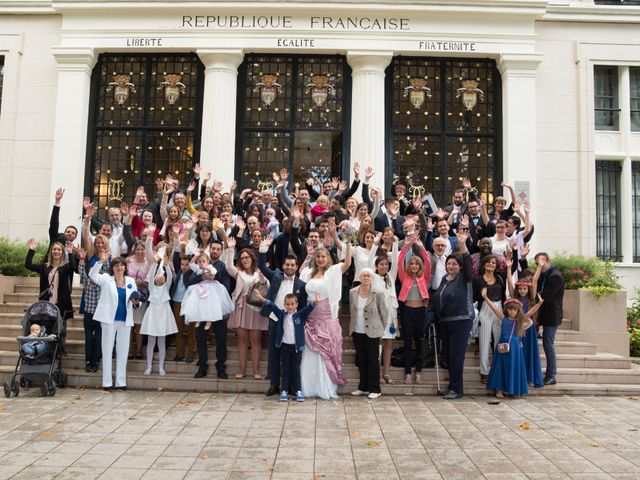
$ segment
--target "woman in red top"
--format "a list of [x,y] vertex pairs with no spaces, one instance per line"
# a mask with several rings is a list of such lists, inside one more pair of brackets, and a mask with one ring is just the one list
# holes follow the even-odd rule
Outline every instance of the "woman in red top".
[[[414,341],[416,350],[416,365],[413,381],[416,385],[421,383],[421,371],[424,360],[421,355],[421,343],[423,335],[425,316],[429,297],[428,292],[428,283],[430,278],[431,264],[426,249],[415,234],[408,234],[398,260],[398,276],[402,286],[397,300],[404,303],[402,311],[401,322],[404,341],[404,356],[405,384],[412,384],[411,368],[412,364],[412,340]],[[419,248],[420,256],[412,254],[405,268],[405,259],[409,251],[413,252],[412,247],[414,243]]]

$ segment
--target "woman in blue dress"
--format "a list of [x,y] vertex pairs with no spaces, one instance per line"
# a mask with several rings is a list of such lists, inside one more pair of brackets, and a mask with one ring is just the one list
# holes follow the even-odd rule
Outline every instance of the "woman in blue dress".
[[[536,388],[542,388],[544,384],[541,366],[540,355],[536,328],[527,328],[522,339],[522,344],[528,385],[532,385]],[[537,277],[541,273],[539,268],[531,281],[531,270],[525,271],[521,280],[516,282],[514,287],[512,276],[508,276],[509,297],[516,299],[522,303],[522,309],[525,314],[529,311],[529,307],[534,306],[536,302],[536,295]],[[506,264],[510,264],[509,259]],[[528,276],[525,275],[529,272]]]
[[503,317],[499,341],[495,348],[492,364],[486,389],[494,390],[497,398],[504,398],[505,393],[518,397],[528,394],[528,385],[522,344],[521,340],[526,331],[532,324],[530,317],[539,309],[543,302],[541,298],[538,304],[533,307],[525,314],[522,309],[522,303],[518,300],[512,298],[504,302],[503,310],[498,309],[487,296],[486,289],[482,289],[482,296],[496,315]]

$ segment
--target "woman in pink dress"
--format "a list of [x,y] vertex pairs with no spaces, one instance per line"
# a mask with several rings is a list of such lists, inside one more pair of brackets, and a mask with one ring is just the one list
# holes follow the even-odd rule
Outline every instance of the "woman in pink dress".
[[345,252],[345,260],[334,265],[328,250],[324,247],[313,252],[313,265],[304,269],[301,273],[301,279],[306,281],[306,290],[309,298],[319,298],[316,306],[309,316],[305,325],[305,348],[302,355],[301,370],[301,387],[304,396],[332,399],[337,398],[337,387],[346,383],[342,370],[342,341],[343,337],[338,315],[339,304],[342,294],[342,276],[351,266],[351,246],[347,243],[343,248]]

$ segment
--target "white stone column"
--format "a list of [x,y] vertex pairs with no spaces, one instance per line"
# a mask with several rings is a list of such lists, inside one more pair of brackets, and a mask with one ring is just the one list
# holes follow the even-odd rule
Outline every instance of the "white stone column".
[[350,159],[351,164],[357,161],[361,166],[361,178],[364,178],[364,167],[369,166],[374,168],[375,175],[372,182],[386,193],[388,189],[385,183],[385,69],[389,64],[393,56],[393,52],[348,52],[347,60],[352,70],[351,140]]
[[243,60],[243,54],[241,50],[197,50],[197,54],[205,66],[205,77],[200,162],[203,175],[208,172],[212,173],[214,179],[222,181],[226,190],[235,178],[236,115],[237,81],[238,68]]
[[53,47],[53,54],[58,64],[58,78],[51,176],[51,191],[49,197],[53,203],[53,192],[60,187],[65,188],[65,194],[61,204],[60,221],[60,228],[64,229],[67,225],[74,225],[79,228],[84,190],[87,140],[88,117],[91,73],[96,61],[96,57],[92,48],[75,48]]
[[537,181],[536,105],[536,71],[539,64],[542,60],[542,54],[502,54],[497,65],[502,77],[503,141],[503,179],[510,182],[521,181],[529,181],[531,201],[533,206],[532,215],[532,220],[535,224]]

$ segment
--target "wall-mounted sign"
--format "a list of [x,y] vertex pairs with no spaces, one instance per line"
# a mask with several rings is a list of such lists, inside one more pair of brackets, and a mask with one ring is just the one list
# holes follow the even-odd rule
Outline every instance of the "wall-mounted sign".
[[301,38],[277,38],[277,46],[279,47],[292,48],[290,47],[299,48],[314,48],[316,40],[315,39]]
[[159,47],[163,46],[163,38],[149,38],[135,37],[131,37],[126,39],[126,47]]
[[418,49],[428,51],[440,51],[463,52],[471,52],[476,51],[476,42],[456,41],[432,41],[418,41]]
[[307,28],[313,30],[356,30],[365,31],[369,30],[378,31],[410,31],[409,18],[356,16],[351,17],[314,16],[300,18],[286,15],[183,15],[181,19],[181,27],[186,28],[223,29],[257,29],[284,30],[296,28]]

